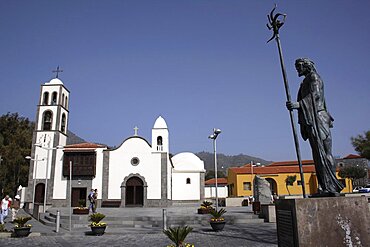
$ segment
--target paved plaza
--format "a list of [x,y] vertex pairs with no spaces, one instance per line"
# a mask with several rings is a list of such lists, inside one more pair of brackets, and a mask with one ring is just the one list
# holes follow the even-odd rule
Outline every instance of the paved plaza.
[[[32,234],[25,238],[0,238],[0,246],[92,246],[166,246],[172,243],[162,232],[162,229],[157,227],[139,228],[112,228],[107,227],[106,233],[102,236],[92,236],[88,226],[85,228],[73,229],[71,232],[66,229],[61,228],[59,233],[55,233],[55,228],[44,225],[32,218]],[[236,224],[227,224],[222,232],[214,232],[209,225],[196,225],[185,241],[193,244],[198,247],[208,247],[259,246],[277,246],[276,223],[265,223]],[[130,213],[139,212],[144,212],[148,214],[154,214],[162,209],[127,209]],[[192,211],[193,209],[178,207],[180,208],[168,208],[170,212],[182,213]],[[14,225],[8,222],[5,227],[10,230]],[[103,209],[109,216],[109,210],[113,212],[118,209]],[[247,213],[251,213],[250,208],[245,208]],[[229,213],[232,214],[232,208]]]
[[[39,236],[23,238],[10,238],[0,239],[0,246],[92,246],[168,246],[171,242],[160,230],[140,229],[128,229],[124,231],[113,233],[107,233],[102,236],[92,236],[87,233],[65,233],[60,236],[56,235],[50,236]],[[218,246],[222,247],[241,246],[277,246],[276,231],[275,224],[265,223],[255,226],[226,226],[223,232],[214,232],[209,229],[211,227],[195,229],[187,237],[187,242],[192,243],[196,246],[203,247],[208,247]]]

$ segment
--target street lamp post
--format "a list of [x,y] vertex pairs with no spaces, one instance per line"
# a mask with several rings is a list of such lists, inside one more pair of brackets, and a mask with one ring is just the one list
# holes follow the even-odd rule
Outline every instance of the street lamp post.
[[69,175],[69,176],[70,181],[69,186],[70,184],[69,189],[70,196],[69,205],[70,203],[69,208],[69,231],[71,231],[72,221],[72,167],[73,169],[72,165],[72,161],[70,161],[69,164],[69,170],[70,168]]
[[45,159],[45,158],[38,160],[38,155],[36,155],[35,159],[32,159],[31,156],[26,156],[25,158],[31,161],[34,161],[35,162],[34,166],[35,170],[33,178],[33,191],[32,204],[32,208],[34,208],[35,200],[35,190],[36,184],[37,168],[37,162],[40,161],[44,161]]
[[215,186],[216,204],[216,211],[218,211],[218,186],[217,165],[217,161],[216,144],[216,140],[218,136],[221,132],[221,130],[219,129],[214,128],[213,130],[213,134],[211,134],[208,138],[213,140],[214,155],[215,171]]

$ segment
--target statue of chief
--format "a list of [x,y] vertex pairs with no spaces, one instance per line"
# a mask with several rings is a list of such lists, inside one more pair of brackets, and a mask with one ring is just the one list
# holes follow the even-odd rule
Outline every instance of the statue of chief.
[[337,196],[344,186],[337,180],[335,173],[336,171],[336,166],[332,154],[332,140],[330,130],[332,128],[334,119],[331,116],[327,110],[324,95],[324,85],[322,80],[316,70],[313,62],[306,58],[300,58],[295,61],[295,66],[298,73],[299,77],[304,76],[305,77],[300,86],[297,98],[297,102],[287,102],[286,105],[289,110],[296,109],[298,110],[298,120],[300,127],[302,137],[305,141],[308,139],[312,150],[312,154],[315,165],[317,179],[319,184],[317,196]]

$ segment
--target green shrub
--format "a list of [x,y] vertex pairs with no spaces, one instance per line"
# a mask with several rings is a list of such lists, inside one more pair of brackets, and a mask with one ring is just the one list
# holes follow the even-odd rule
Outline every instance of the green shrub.
[[32,225],[26,224],[29,220],[33,219],[31,217],[27,216],[21,216],[17,217],[14,221],[15,224],[16,222],[16,227],[29,227]]
[[98,223],[103,219],[105,218],[105,215],[100,213],[94,213],[89,216],[89,221],[96,223]]

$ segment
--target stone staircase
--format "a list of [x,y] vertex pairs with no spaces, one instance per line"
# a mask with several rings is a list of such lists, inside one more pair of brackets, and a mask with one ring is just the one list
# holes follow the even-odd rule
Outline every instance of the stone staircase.
[[[102,220],[111,228],[163,228],[163,218],[160,216],[145,216],[129,215],[121,216],[123,215],[113,216],[108,215]],[[186,225],[194,227],[205,226],[209,226],[210,215],[192,214],[194,215],[167,215],[167,226],[172,227],[182,225]],[[252,213],[227,213],[224,217],[228,224],[246,224],[261,223],[265,221]],[[71,225],[73,229],[85,228],[89,226],[88,215],[72,215]],[[57,216],[55,212],[40,213],[40,222],[48,226],[55,227]],[[60,228],[69,229],[70,220],[69,215],[60,215]]]

